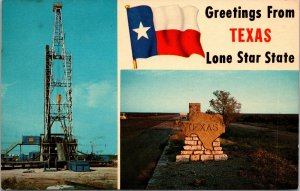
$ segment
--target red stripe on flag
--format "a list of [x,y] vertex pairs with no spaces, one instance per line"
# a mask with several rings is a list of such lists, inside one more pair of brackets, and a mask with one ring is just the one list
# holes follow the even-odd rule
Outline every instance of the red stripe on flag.
[[158,55],[177,55],[179,56],[188,57],[192,54],[198,54],[204,57],[205,57],[200,41],[200,32],[193,30],[179,31],[181,30],[162,30],[160,31],[156,31],[157,43],[157,47]]

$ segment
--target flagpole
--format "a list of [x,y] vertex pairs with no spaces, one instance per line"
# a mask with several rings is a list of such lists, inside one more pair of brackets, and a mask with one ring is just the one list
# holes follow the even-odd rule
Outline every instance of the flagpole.
[[[133,59],[133,69],[137,69],[137,63],[136,59]],[[130,5],[125,5],[126,10],[131,7],[130,6]],[[127,14],[127,18],[128,20],[128,16]],[[126,11],[126,12],[127,12],[128,11]]]
[[137,63],[136,59],[133,59],[133,69],[137,69]]

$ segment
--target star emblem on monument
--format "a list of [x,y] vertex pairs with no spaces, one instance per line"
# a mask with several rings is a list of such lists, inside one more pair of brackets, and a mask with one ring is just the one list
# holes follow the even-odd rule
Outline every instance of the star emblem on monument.
[[137,40],[138,40],[143,37],[146,37],[144,38],[149,39],[147,33],[147,31],[152,27],[144,27],[142,22],[140,22],[139,26],[140,27],[132,30],[138,34]]

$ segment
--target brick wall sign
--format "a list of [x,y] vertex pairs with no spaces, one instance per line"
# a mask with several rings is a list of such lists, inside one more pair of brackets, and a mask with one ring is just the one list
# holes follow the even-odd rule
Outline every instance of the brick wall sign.
[[220,144],[220,140],[218,137],[223,133],[225,133],[225,127],[222,116],[218,114],[208,114],[200,112],[201,107],[200,103],[189,103],[189,121],[181,121],[179,124],[185,136],[185,143],[184,150],[181,151],[181,155],[176,155],[176,161],[188,161],[193,160],[191,161],[203,160],[225,160],[228,158],[226,154],[223,153],[222,148]]

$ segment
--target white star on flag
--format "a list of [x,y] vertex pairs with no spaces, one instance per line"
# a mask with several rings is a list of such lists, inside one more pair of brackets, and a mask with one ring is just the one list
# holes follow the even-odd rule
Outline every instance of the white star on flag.
[[144,27],[142,23],[143,22],[140,22],[139,26],[140,27],[132,30],[137,33],[138,33],[138,37],[137,40],[138,40],[142,37],[146,37],[144,38],[149,39],[147,33],[147,31],[152,27]]

